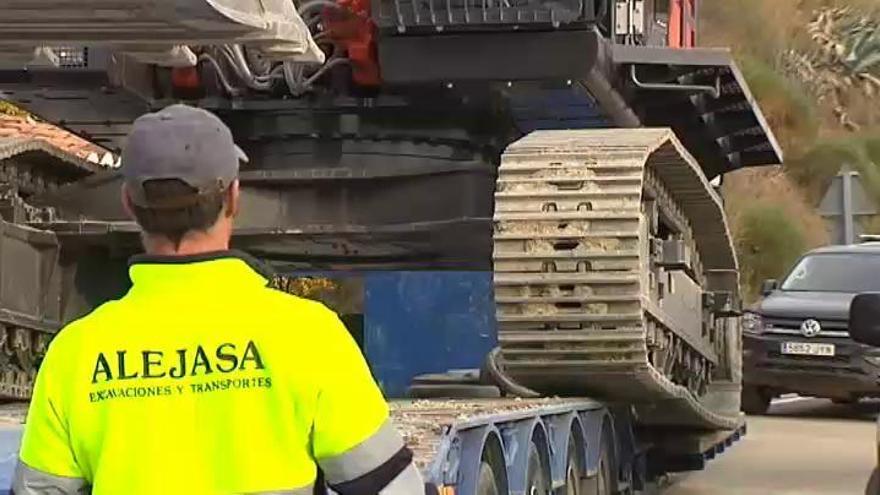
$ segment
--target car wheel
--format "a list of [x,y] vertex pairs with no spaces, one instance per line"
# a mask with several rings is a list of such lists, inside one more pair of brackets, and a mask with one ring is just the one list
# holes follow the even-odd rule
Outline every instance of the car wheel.
[[838,397],[836,398],[831,398],[832,403],[838,405],[842,405],[851,406],[856,404],[860,401],[858,397],[850,397],[842,398]]
[[741,410],[747,414],[752,415],[761,415],[766,414],[769,408],[772,397],[768,392],[758,387],[747,385],[743,385],[741,395]]
[[880,469],[875,468],[870,479],[866,488],[865,495],[880,495]]

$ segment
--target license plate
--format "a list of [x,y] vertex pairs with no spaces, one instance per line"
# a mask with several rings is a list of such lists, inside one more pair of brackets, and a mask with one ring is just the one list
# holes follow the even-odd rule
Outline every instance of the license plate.
[[801,342],[784,342],[780,351],[784,354],[804,355],[823,356],[835,356],[835,346],[831,344],[809,343]]

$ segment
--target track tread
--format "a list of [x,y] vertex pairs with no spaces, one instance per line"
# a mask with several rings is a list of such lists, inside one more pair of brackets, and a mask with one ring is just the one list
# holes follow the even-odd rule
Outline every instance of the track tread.
[[[678,384],[648,363],[654,332],[661,327],[678,336],[677,343],[712,364],[718,359],[704,341],[677,331],[675,322],[650,301],[647,293],[648,235],[642,200],[652,200],[659,204],[661,214],[678,228],[693,252],[697,253],[688,217],[648,164],[649,156],[675,139],[669,131],[638,129],[608,131],[550,131],[533,133],[507,148],[499,169],[495,219],[495,283],[502,367],[515,379],[544,393],[556,393],[561,381],[566,391],[641,404],[648,422],[658,407],[682,426],[711,429],[732,427],[739,419],[712,411],[684,384]],[[676,201],[687,200],[694,205],[710,195],[704,190],[690,190],[674,196]],[[682,157],[675,158],[665,147],[661,159],[663,167],[681,166]],[[702,276],[699,257],[694,268]]]

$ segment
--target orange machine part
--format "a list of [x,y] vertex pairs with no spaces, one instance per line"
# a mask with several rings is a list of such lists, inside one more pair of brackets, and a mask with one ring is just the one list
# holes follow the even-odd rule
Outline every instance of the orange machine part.
[[193,67],[181,67],[177,68],[173,68],[171,72],[172,76],[172,84],[175,89],[188,90],[198,89],[201,85],[200,77],[197,68]]
[[370,17],[370,0],[337,0],[342,9],[326,8],[322,11],[322,19],[331,40],[345,50],[351,63],[353,81],[360,86],[377,86],[381,85],[381,80],[375,36],[375,27]]
[[668,47],[678,48],[681,46],[683,13],[683,0],[670,0],[668,31]]
[[675,48],[690,48],[696,46],[696,0],[670,0],[668,38],[668,46]]
[[696,46],[696,41],[697,19],[696,20],[697,9],[696,0],[684,0],[683,25],[683,34],[682,45],[683,47],[692,48]]

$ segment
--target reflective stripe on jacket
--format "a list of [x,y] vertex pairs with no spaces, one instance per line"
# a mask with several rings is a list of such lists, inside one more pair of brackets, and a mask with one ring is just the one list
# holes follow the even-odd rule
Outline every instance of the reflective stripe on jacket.
[[357,346],[336,315],[322,305],[267,288],[267,281],[242,254],[226,252],[192,259],[140,257],[129,268],[133,286],[122,299],[107,303],[62,330],[51,344],[39,372],[26,424],[14,489],[18,495],[85,493],[105,494],[216,494],[259,493],[312,494],[318,467],[337,493],[423,494],[421,477],[411,462],[411,456],[390,420],[387,406]]

